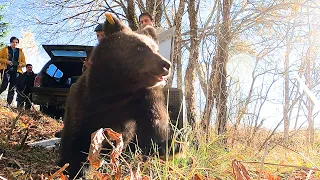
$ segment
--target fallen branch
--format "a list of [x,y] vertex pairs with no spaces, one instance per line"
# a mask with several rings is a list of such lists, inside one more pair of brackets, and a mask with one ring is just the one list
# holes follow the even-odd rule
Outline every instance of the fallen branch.
[[21,116],[22,114],[22,112],[19,112],[19,113],[13,121],[9,132],[7,137],[7,141],[8,143],[11,138],[12,133],[14,128],[15,128],[16,123]]
[[267,156],[268,152],[268,143],[266,143],[265,150],[261,163],[260,167],[258,180],[260,180],[261,176],[262,176],[262,172],[264,164],[265,158]]
[[69,165],[69,163],[66,163],[66,164],[53,174],[47,179],[50,180],[51,180],[62,173]]
[[19,149],[22,149],[24,146],[29,133],[29,128],[26,128],[26,133],[20,144]]
[[22,165],[16,160],[14,159],[10,159],[21,169],[23,169]]
[[[303,166],[288,165],[282,164],[266,163],[263,164],[268,165],[272,165],[279,166],[288,167],[299,168],[305,170],[309,170],[320,171],[319,169],[315,168],[311,168]],[[261,164],[261,162],[253,161],[247,161],[249,162],[242,161],[238,161],[240,162],[250,164]]]

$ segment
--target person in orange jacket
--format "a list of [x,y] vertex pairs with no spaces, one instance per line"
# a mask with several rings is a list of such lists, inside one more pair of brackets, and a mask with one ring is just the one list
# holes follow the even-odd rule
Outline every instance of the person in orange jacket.
[[9,106],[10,106],[13,100],[14,94],[14,88],[16,84],[16,81],[19,76],[19,74],[22,74],[22,67],[25,67],[26,65],[25,57],[23,52],[22,49],[17,47],[19,43],[19,39],[16,37],[11,37],[10,40],[10,46],[3,47],[0,51],[0,70],[1,78],[2,82],[0,88],[0,94],[4,92],[9,84],[9,88],[7,98],[7,102]]

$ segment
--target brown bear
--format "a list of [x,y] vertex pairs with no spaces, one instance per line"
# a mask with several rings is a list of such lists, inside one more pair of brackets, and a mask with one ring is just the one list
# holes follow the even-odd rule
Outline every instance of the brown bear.
[[164,80],[169,76],[171,63],[158,53],[158,46],[151,37],[155,30],[149,26],[146,33],[137,33],[133,31],[112,15],[112,19],[106,20],[104,24],[105,38],[93,51],[90,56],[91,64],[70,90],[66,105],[66,111],[63,119],[64,125],[62,132],[60,148],[60,157],[58,165],[62,166],[66,163],[70,164],[67,170],[71,178],[75,177],[88,156],[85,153],[89,151],[90,141],[91,134],[100,128],[110,128],[122,134],[125,146],[134,151],[137,144],[145,156],[153,152],[153,143],[158,144],[160,156],[166,153],[166,145],[168,138],[170,143],[171,132],[170,134],[169,118],[164,101],[164,97],[161,86]]

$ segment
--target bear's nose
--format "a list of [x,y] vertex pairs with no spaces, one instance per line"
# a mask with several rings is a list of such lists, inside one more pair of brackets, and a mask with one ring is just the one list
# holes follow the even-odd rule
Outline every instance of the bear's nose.
[[162,68],[163,66],[164,70],[169,71],[170,67],[171,67],[171,63],[167,61],[163,60],[162,63]]

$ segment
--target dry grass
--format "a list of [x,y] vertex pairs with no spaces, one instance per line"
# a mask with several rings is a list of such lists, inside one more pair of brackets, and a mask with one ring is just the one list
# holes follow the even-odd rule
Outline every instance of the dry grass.
[[[185,137],[188,143],[184,148],[184,152],[183,156],[173,157],[173,160],[166,162],[156,157],[150,158],[144,163],[136,156],[129,156],[129,167],[124,162],[122,170],[130,167],[136,167],[139,163],[142,175],[150,177],[152,179],[192,179],[196,176],[211,179],[234,179],[232,168],[232,160],[236,159],[242,162],[253,179],[258,179],[259,172],[264,179],[306,179],[307,174],[310,172],[308,169],[317,169],[317,164],[320,164],[318,141],[313,148],[306,146],[304,142],[303,131],[297,132],[296,136],[292,136],[290,142],[286,144],[282,144],[282,134],[275,134],[268,144],[268,148],[259,151],[259,147],[267,136],[268,131],[261,129],[257,137],[251,141],[255,143],[247,143],[247,138],[243,132],[248,132],[244,129],[240,129],[239,136],[233,145],[230,143],[232,139],[232,135],[228,134],[228,142],[227,146],[221,144],[220,138],[212,133],[207,139],[202,130],[194,131],[189,131]],[[312,171],[310,178],[320,177],[319,171]],[[128,175],[129,170],[123,172],[123,177]],[[108,172],[108,166],[105,165],[104,172]],[[265,164],[261,165],[263,159]],[[297,167],[289,167],[289,165]],[[301,169],[302,166],[306,169]]]

